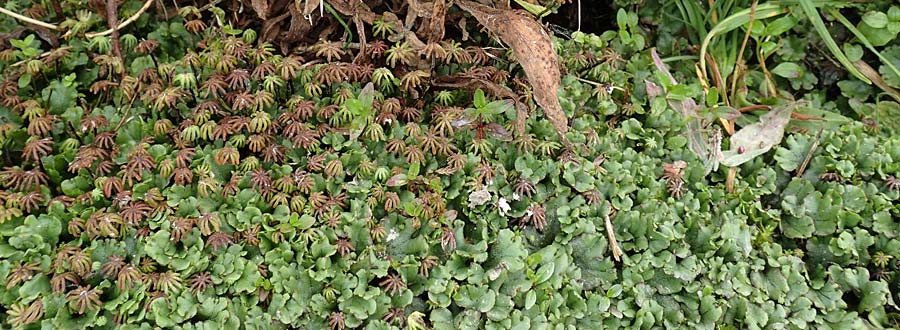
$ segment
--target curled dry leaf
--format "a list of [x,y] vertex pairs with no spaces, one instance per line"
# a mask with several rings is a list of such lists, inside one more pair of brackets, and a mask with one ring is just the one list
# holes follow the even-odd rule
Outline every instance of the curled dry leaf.
[[422,9],[419,4],[417,0],[406,0],[408,7],[407,13],[404,25],[406,29],[411,28],[415,20],[420,16],[420,12]]
[[461,17],[457,25],[462,33],[461,40],[462,41],[468,41],[469,37],[468,31],[466,27],[466,23],[467,23],[465,16]]
[[433,86],[457,89],[467,89],[474,91],[478,89],[482,89],[489,94],[495,97],[511,99],[516,100],[516,94],[500,85],[485,79],[467,77],[458,73],[456,75],[440,76],[433,81]]
[[306,36],[313,28],[312,24],[309,20],[305,19],[300,10],[297,6],[287,6],[290,18],[290,22],[288,30],[283,32],[275,25],[271,26],[269,30],[265,30],[265,26],[264,24],[263,40],[271,42],[276,40],[283,53],[289,53],[290,46],[295,44],[299,40]]
[[501,125],[496,123],[490,123],[485,126],[485,130],[492,136],[502,141],[512,141],[512,136],[508,130]]
[[354,16],[353,18],[357,31],[357,33],[360,39],[360,48],[358,53],[355,59],[354,58],[354,63],[363,63],[364,59],[363,55],[367,53],[366,48],[368,43],[366,39],[365,30],[362,19],[358,16]]
[[451,222],[457,218],[458,212],[459,211],[453,210],[448,210],[444,212],[443,216],[445,221],[450,222]]
[[675,176],[681,176],[681,170],[687,167],[687,162],[680,160],[670,163],[663,164],[663,168],[664,172],[670,175]]
[[605,227],[612,254],[615,261],[621,261],[621,257],[624,253],[623,252],[618,244],[615,234],[615,231],[610,218],[609,213],[605,217]]
[[[396,27],[404,27],[403,23],[394,13],[388,11],[380,14],[375,13],[363,2],[352,0],[321,0],[325,1],[341,14],[352,17],[354,21],[361,21],[367,24],[372,25],[379,17]],[[400,32],[389,36],[387,39],[392,42],[399,42],[406,39],[414,49],[420,49],[426,45],[412,32],[404,28]]]
[[501,10],[464,0],[459,0],[455,2],[459,7],[468,12],[511,48],[523,69],[532,87],[536,103],[541,106],[562,140],[568,144],[565,134],[568,130],[567,118],[564,113],[559,102],[557,91],[560,84],[560,72],[558,68],[558,57],[553,47],[552,41],[541,25],[532,18],[518,14],[511,10]]

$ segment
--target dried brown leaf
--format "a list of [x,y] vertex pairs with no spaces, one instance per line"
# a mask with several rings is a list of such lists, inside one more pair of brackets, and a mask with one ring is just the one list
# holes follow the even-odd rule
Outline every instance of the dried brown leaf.
[[407,177],[406,175],[401,173],[402,174],[397,174],[393,176],[386,181],[386,185],[389,187],[396,187],[405,185],[408,181]]
[[[326,0],[336,11],[343,15],[350,16],[357,16],[366,23],[371,25],[377,19],[382,15],[375,14],[365,3],[354,1],[351,5],[351,0]],[[396,26],[400,26],[400,21],[392,12],[386,12],[383,14],[385,19]]]
[[405,29],[409,29],[413,24],[416,18],[420,16],[420,11],[421,9],[417,0],[406,0],[408,7],[407,13],[405,19],[404,25]]
[[623,252],[619,246],[615,235],[615,231],[610,218],[609,213],[605,217],[605,229],[606,229],[611,252],[615,261],[620,261]]
[[267,19],[269,12],[269,5],[268,0],[251,0],[251,6],[256,13],[259,18],[263,20]]
[[305,19],[304,16],[298,7],[294,6],[288,6],[291,19],[289,29],[283,33],[283,36],[279,38],[280,45],[283,53],[288,53],[284,50],[286,49],[295,42],[300,40],[306,36],[312,29],[312,25],[309,20]]
[[444,27],[447,8],[446,4],[444,0],[434,0],[429,27],[429,32],[426,39],[430,42],[440,42],[444,37],[445,31]]
[[512,141],[512,136],[508,130],[501,125],[496,123],[490,123],[485,126],[485,130],[492,136],[502,141]]
[[499,10],[465,0],[459,0],[455,2],[459,7],[468,12],[512,49],[533,88],[533,92],[536,103],[542,107],[544,112],[553,125],[562,140],[568,144],[565,134],[568,130],[567,118],[564,113],[559,102],[557,92],[560,82],[560,72],[558,66],[558,56],[555,51],[550,37],[539,23],[531,17],[520,15],[510,10]]
[[264,21],[262,31],[262,40],[269,42],[273,41],[281,34],[281,22],[291,15],[291,11],[286,11],[280,15]]
[[303,13],[303,16],[308,16],[312,14],[319,6],[322,1],[320,0],[303,0],[305,1]]
[[367,53],[366,49],[367,45],[367,41],[365,33],[365,28],[362,19],[358,16],[354,16],[353,20],[355,24],[360,41],[360,47],[356,57],[353,62],[358,64],[362,63],[364,59],[364,55]]
[[886,83],[881,75],[874,69],[863,60],[858,60],[853,62],[854,66],[858,69],[858,71],[868,78],[877,86],[886,92],[890,96],[899,102],[900,102],[900,91],[892,87]]

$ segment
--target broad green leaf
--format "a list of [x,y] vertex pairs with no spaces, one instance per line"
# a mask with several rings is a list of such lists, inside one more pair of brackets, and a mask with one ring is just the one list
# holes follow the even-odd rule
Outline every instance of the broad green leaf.
[[32,80],[32,75],[27,73],[21,75],[18,80],[18,84],[19,88],[24,88],[30,84]]
[[478,299],[476,307],[478,310],[485,313],[491,310],[494,306],[495,302],[497,298],[497,291],[489,290],[480,297]]
[[900,132],[900,120],[896,120],[896,118],[900,118],[900,104],[890,101],[884,101],[876,103],[874,113],[871,114],[871,117],[876,119],[881,126],[888,129],[893,132]]
[[801,216],[799,217],[786,217],[782,219],[781,225],[781,229],[785,236],[791,238],[807,238],[811,236],[815,230],[814,220],[808,216]]
[[534,280],[534,285],[538,285],[550,279],[554,272],[555,268],[555,263],[551,262],[547,262],[542,265],[535,271]]
[[883,306],[888,302],[890,291],[886,282],[880,281],[868,281],[860,287],[861,299],[859,303],[859,311],[870,311],[877,307]]
[[780,167],[785,171],[791,172],[798,169],[807,156],[811,147],[813,142],[810,136],[806,135],[793,134],[787,137],[786,142],[787,148],[783,147],[777,148],[774,157]]
[[529,290],[526,294],[525,302],[524,307],[526,310],[531,309],[534,305],[536,301],[537,297],[535,291],[531,290]]
[[64,113],[68,109],[76,104],[75,101],[78,95],[75,83],[71,80],[75,78],[75,74],[72,74],[61,79],[51,81],[49,85],[42,92],[43,99],[49,103],[49,110],[51,113],[59,115]]
[[858,30],[872,46],[879,47],[887,45],[893,40],[897,37],[897,32],[893,32],[883,27],[879,28],[874,27],[863,21],[857,27]]

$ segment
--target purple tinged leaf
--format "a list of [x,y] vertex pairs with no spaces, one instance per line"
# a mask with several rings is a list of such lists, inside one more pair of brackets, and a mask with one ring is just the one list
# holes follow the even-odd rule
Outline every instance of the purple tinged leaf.
[[759,122],[744,127],[736,132],[731,138],[731,150],[723,152],[724,157],[720,162],[726,166],[738,166],[768,151],[774,146],[780,143],[784,135],[785,128],[790,120],[791,114],[796,107],[802,104],[802,102],[794,102],[772,109],[771,111],[760,117]]
[[677,82],[659,56],[654,47],[651,51],[651,56],[655,65],[657,69],[666,74],[670,80],[671,85],[677,84]]
[[658,97],[663,95],[663,91],[661,87],[650,81],[646,80],[644,80],[646,87],[645,86],[649,98],[653,98]]
[[386,185],[390,187],[396,187],[405,185],[407,182],[407,176],[408,175],[400,173],[402,174],[397,174],[393,176],[387,180]]
[[492,123],[485,125],[487,132],[493,136],[503,141],[511,141],[512,139],[511,133],[507,130],[501,125],[495,123]]
[[463,118],[457,119],[452,122],[452,125],[456,128],[465,126],[470,124],[474,122],[474,118],[469,117],[465,117]]

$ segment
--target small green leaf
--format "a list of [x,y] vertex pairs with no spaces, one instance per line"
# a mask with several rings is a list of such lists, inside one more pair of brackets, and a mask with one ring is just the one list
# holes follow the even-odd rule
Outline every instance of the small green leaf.
[[303,230],[311,228],[313,224],[315,224],[316,218],[311,215],[307,214],[303,214],[301,217],[296,214],[292,214],[291,225],[299,229]]
[[78,94],[73,81],[75,75],[74,73],[65,77],[61,80],[57,80],[51,81],[49,85],[43,90],[42,95],[44,100],[49,102],[49,108],[50,112],[57,115],[61,114],[67,109],[75,105],[75,100]]
[[800,217],[785,217],[781,223],[781,228],[786,237],[793,238],[807,238],[811,236],[815,230],[814,220],[808,216],[802,216]]
[[477,309],[482,312],[486,312],[490,311],[493,307],[495,303],[497,296],[496,291],[488,289],[485,294],[480,297],[477,303]]
[[777,36],[783,33],[788,31],[792,28],[798,23],[798,19],[794,16],[791,15],[787,15],[774,20],[767,25],[764,34],[767,36]]
[[539,267],[534,276],[534,284],[536,285],[540,284],[549,280],[553,273],[555,269],[555,263],[551,262],[548,262]]
[[880,29],[885,28],[889,21],[888,17],[885,13],[881,12],[873,11],[869,11],[862,16],[862,21],[868,25],[873,28]]
[[537,297],[535,291],[531,290],[529,290],[526,294],[525,302],[524,307],[527,310],[531,309],[534,305],[536,301]]
[[83,109],[77,106],[75,107],[71,107],[66,110],[61,116],[67,123],[74,127],[80,127],[81,123],[81,119],[84,113]]
[[473,105],[477,108],[484,108],[487,103],[486,97],[483,91],[479,87],[474,93]]
[[615,284],[607,290],[606,297],[611,298],[619,297],[623,290],[623,288],[621,284]]
[[419,174],[420,168],[420,164],[417,162],[413,162],[415,163],[410,164],[410,166],[407,173],[407,177],[410,178],[416,178]]
[[849,43],[845,43],[843,48],[847,56],[850,61],[856,61],[861,60],[864,54],[864,50],[863,50],[862,46],[855,44]]
[[794,79],[801,77],[803,73],[803,68],[797,64],[790,62],[784,62],[779,64],[774,68],[770,71],[774,74],[785,78]]
[[551,13],[546,7],[539,5],[530,3],[524,0],[515,0],[515,2],[521,6],[533,15],[537,16],[541,18]]
[[32,78],[32,74],[25,73],[20,76],[18,80],[18,86],[19,88],[23,88],[27,86],[31,83]]

